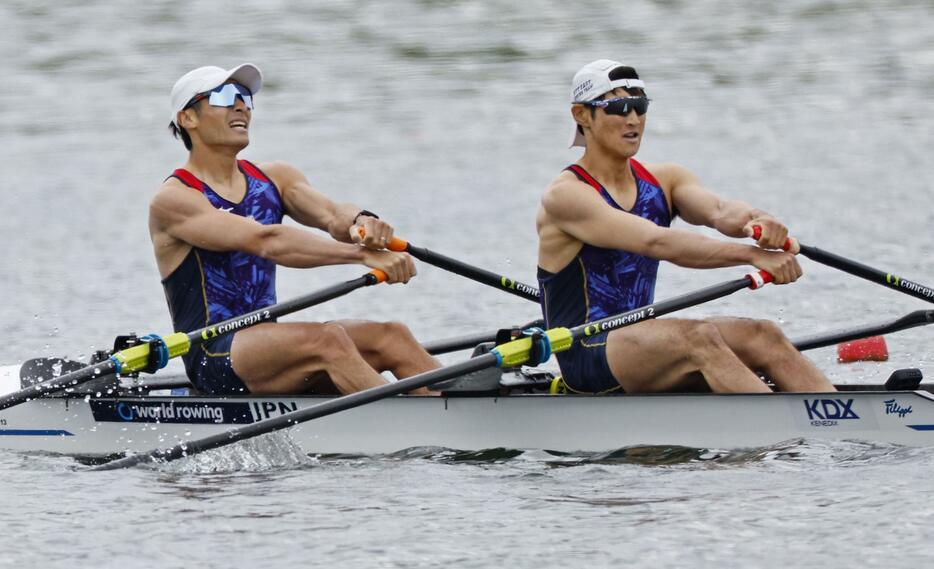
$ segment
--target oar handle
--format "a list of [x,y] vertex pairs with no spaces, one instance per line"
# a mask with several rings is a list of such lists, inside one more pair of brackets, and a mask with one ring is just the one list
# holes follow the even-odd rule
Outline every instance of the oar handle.
[[[910,281],[894,274],[885,272],[845,257],[812,246],[801,244],[796,238],[787,238],[783,249],[794,254],[802,254],[810,259],[863,279],[929,302],[934,303],[934,288],[916,282]],[[753,238],[758,239],[761,235],[761,226],[753,226]]]
[[759,270],[759,271],[746,274],[745,277],[750,283],[748,287],[753,290],[759,289],[765,285],[773,282],[774,278],[772,274],[764,270]]
[[387,273],[379,269],[372,269],[366,276],[368,281],[367,284],[369,285],[373,285],[385,282],[387,281],[388,277]]
[[[782,247],[783,250],[797,255],[800,251],[800,245],[797,239],[793,237],[787,237]],[[762,233],[762,227],[758,225],[754,225],[752,238],[756,240],[760,240]]]
[[[408,251],[409,246],[408,242],[400,238],[394,236],[386,246],[388,250],[396,252],[404,252]],[[366,232],[364,227],[360,226],[358,229],[358,233],[361,238],[365,238]]]
[[[540,291],[535,287],[463,262],[419,246],[415,246],[400,238],[394,236],[386,246],[389,250],[397,252],[407,252],[415,258],[432,265],[491,287],[499,289],[539,304]],[[361,237],[365,237],[365,230],[362,226],[356,230]]]

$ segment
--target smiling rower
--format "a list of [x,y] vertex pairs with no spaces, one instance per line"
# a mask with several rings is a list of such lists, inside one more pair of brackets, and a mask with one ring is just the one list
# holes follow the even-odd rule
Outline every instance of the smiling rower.
[[[315,189],[298,169],[282,161],[256,165],[237,156],[248,145],[254,98],[262,85],[261,71],[250,63],[228,70],[217,67],[199,67],[177,80],[171,92],[172,112],[170,131],[182,140],[189,153],[187,162],[168,177],[150,202],[149,231],[175,329],[187,332],[274,304],[276,265],[304,268],[341,264],[359,264],[386,272],[390,283],[405,283],[417,273],[409,255],[383,250],[393,235],[393,227],[370,212],[353,205],[336,203]],[[242,393],[273,394],[338,391],[349,393],[386,383],[380,372],[389,371],[401,379],[439,366],[421,347],[403,324],[362,321],[338,321],[323,323],[298,322],[261,324],[204,343],[183,357],[188,377],[200,391],[210,394]],[[331,239],[281,223],[285,214],[304,226],[328,231]]]
[[[575,123],[570,146],[585,147],[583,156],[554,179],[543,195],[537,217],[541,298],[547,326],[575,326],[653,303],[659,259],[694,269],[752,265],[773,275],[777,284],[793,283],[802,273],[794,255],[780,251],[789,231],[772,216],[745,203],[721,198],[707,190],[693,173],[677,164],[642,164],[634,159],[641,145],[649,107],[644,84],[634,68],[604,58],[583,66],[572,79],[571,112]],[[765,392],[770,390],[754,372],[764,372],[783,391],[834,391],[833,386],[820,371],[797,351],[773,322],[734,318],[695,320],[664,318],[590,337],[557,357],[567,386],[576,392],[595,393],[622,389],[627,392],[673,391],[708,387],[717,392]],[[705,225],[735,239],[752,236],[754,225],[763,228],[756,246],[725,242],[669,227],[676,214],[693,225]]]

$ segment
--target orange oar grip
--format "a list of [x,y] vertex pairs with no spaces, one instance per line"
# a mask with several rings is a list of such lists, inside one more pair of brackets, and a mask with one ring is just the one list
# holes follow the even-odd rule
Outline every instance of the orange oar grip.
[[383,271],[379,269],[372,269],[369,274],[374,276],[376,280],[376,284],[384,282],[388,279],[388,275]]
[[407,241],[397,237],[393,237],[390,241],[387,247],[389,250],[399,252],[405,252],[408,247]]
[[[792,237],[788,237],[782,247],[782,249],[793,254],[796,254],[800,252],[800,246],[798,240]],[[760,239],[762,232],[761,226],[755,225],[753,228],[753,234],[752,238],[756,240]]]
[[[404,240],[397,237],[393,237],[390,241],[386,248],[392,251],[399,252],[405,252],[408,247],[408,243]],[[358,229],[358,233],[361,238],[365,238],[366,232],[364,227],[360,226]]]

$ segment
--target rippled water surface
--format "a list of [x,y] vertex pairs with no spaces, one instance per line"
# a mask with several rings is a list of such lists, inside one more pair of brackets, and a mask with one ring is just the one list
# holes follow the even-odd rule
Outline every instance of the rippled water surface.
[[[80,357],[125,332],[165,332],[171,327],[146,231],[147,201],[164,177],[185,160],[184,148],[167,135],[169,88],[178,76],[194,66],[252,61],[268,79],[257,99],[247,159],[284,159],[300,167],[318,189],[378,212],[408,240],[528,282],[535,280],[534,210],[540,190],[578,154],[568,149],[567,85],[578,66],[602,56],[637,66],[653,100],[641,159],[684,163],[719,193],[744,199],[783,218],[804,241],[929,284],[933,281],[934,164],[934,5],[930,1],[646,2],[465,2],[434,0],[387,2],[55,2],[8,0],[1,2],[0,115],[4,192],[2,279],[3,364],[45,354]],[[932,560],[932,450],[803,441],[741,453],[704,449],[632,449],[597,457],[502,451],[473,456],[440,449],[416,449],[391,456],[306,458],[295,454],[286,440],[264,441],[171,466],[92,474],[69,458],[0,453],[1,566],[275,566],[295,564],[363,567],[633,565],[652,567],[925,566]],[[529,321],[536,307],[425,265],[410,285],[362,290],[300,316],[402,319],[426,340]],[[920,302],[805,261],[806,278],[792,286],[736,295],[692,310],[693,315],[735,314],[777,319],[792,336],[895,317],[925,306]],[[922,328],[889,337],[890,362],[839,366],[831,348],[810,353],[815,362],[838,382],[880,381],[897,366],[929,368],[934,356],[934,331]],[[281,271],[278,295],[284,299],[358,274],[359,268]],[[702,272],[663,266],[659,299],[732,277],[736,270]]]

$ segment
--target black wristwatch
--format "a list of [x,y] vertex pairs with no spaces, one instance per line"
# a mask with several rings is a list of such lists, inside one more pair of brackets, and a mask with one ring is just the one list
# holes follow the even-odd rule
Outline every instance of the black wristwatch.
[[378,215],[370,211],[364,209],[357,213],[353,220],[352,225],[357,225],[357,221],[359,217],[364,216],[368,216],[376,219],[380,219]]

